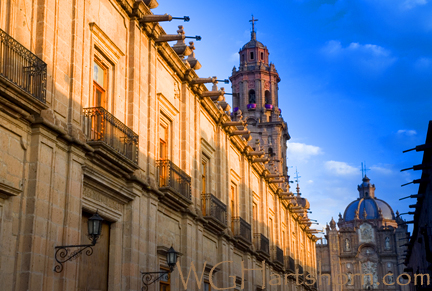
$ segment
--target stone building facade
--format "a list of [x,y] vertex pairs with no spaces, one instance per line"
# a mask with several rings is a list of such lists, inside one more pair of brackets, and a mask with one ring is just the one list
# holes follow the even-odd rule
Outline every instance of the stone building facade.
[[360,186],[358,186],[359,198],[348,205],[342,217],[340,213],[337,225],[333,218],[327,226],[325,238],[327,243],[317,244],[318,288],[323,291],[330,290],[334,291],[343,290],[409,290],[405,277],[400,276],[403,272],[404,268],[402,261],[406,248],[404,239],[409,236],[406,223],[400,218],[398,213],[394,214],[392,208],[384,201],[375,197],[375,185],[371,184],[369,178],[365,175]]
[[[231,116],[222,91],[213,78],[199,78],[196,71],[201,66],[195,57],[193,43],[186,45],[182,26],[176,34],[167,34],[156,21],[169,20],[169,16],[154,16],[151,9],[157,6],[156,0],[99,0],[66,2],[21,0],[0,2],[0,55],[0,280],[3,290],[142,290],[142,272],[167,270],[166,253],[171,246],[180,253],[179,266],[170,275],[149,286],[149,290],[185,290],[179,272],[187,276],[192,262],[202,277],[201,283],[191,274],[186,290],[206,290],[233,286],[231,290],[309,290],[315,287],[303,277],[283,277],[297,271],[316,275],[315,237],[306,213],[309,206],[305,198],[294,198],[275,173],[266,168],[267,157],[249,145],[250,132]],[[89,244],[87,225],[90,216],[96,212],[103,218],[102,232],[91,254],[84,252],[74,260],[57,263],[55,252],[57,246]],[[210,81],[215,83],[210,92],[203,84]],[[241,264],[247,269],[260,269],[242,273]],[[172,47],[167,41],[178,40]]]
[[418,193],[403,198],[411,199],[406,201],[410,201],[409,207],[414,210],[407,213],[414,215],[413,220],[410,221],[413,225],[412,235],[405,240],[408,246],[407,252],[403,262],[407,267],[403,270],[411,276],[410,290],[414,291],[427,290],[432,290],[432,219],[431,211],[432,207],[432,186],[431,179],[432,147],[432,121],[429,121],[428,129],[425,144],[419,145],[412,149],[418,152],[423,152],[423,156],[422,163],[418,165],[414,165],[407,170],[421,171],[419,179],[414,180],[412,183],[419,184]]

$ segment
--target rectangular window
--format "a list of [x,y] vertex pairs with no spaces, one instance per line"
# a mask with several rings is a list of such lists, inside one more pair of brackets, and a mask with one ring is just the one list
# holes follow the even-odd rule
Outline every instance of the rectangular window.
[[282,231],[282,235],[281,244],[282,249],[285,253],[285,231],[286,230]]
[[231,229],[234,234],[234,222],[233,218],[235,217],[235,205],[236,187],[235,185],[231,185],[230,192],[231,190],[230,196],[230,200],[231,214],[232,218]]
[[159,129],[159,156],[161,160],[169,159],[168,158],[168,125],[164,123],[161,122]]
[[256,203],[253,203],[252,209],[253,217],[253,233],[258,233],[258,208]]
[[269,236],[270,244],[272,244],[273,240],[273,219],[271,218],[269,218]]
[[207,172],[208,163],[207,159],[203,159],[202,162],[201,176],[202,184],[202,194],[205,194],[207,191]]
[[261,60],[264,60],[264,55],[262,51],[261,54]]
[[167,186],[169,181],[169,166],[167,161],[169,158],[168,148],[169,144],[169,127],[168,123],[162,120],[160,120],[159,129],[159,160],[166,161],[167,162],[162,162],[160,167],[159,170],[159,179],[160,187],[165,186]]
[[254,53],[252,52],[250,52],[250,59],[253,60],[254,58]]
[[93,64],[93,103],[92,105],[96,107],[102,107],[106,108],[106,104],[107,82],[107,67],[103,65],[103,64],[99,59],[95,58]]

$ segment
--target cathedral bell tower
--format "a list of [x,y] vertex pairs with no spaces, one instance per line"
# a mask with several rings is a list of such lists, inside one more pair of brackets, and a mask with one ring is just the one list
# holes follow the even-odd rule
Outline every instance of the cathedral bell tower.
[[278,85],[280,78],[273,63],[269,63],[269,52],[266,46],[257,40],[255,28],[256,19],[252,17],[252,23],[251,40],[242,47],[239,52],[240,60],[240,65],[238,70],[234,66],[230,80],[232,85],[233,99],[233,120],[237,120],[241,118],[247,121],[248,127],[253,137],[249,144],[252,148],[256,148],[256,141],[259,140],[260,149],[265,151],[265,157],[271,158],[267,166],[272,173],[276,171],[280,174],[287,176],[287,165],[286,160],[287,142],[290,138],[286,122],[282,118],[281,111],[278,106]]

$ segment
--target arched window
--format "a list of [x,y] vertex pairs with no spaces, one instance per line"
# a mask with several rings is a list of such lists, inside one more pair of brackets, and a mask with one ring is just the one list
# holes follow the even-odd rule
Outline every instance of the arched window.
[[264,60],[264,54],[265,53],[261,52],[261,60]]
[[254,104],[256,103],[256,99],[255,92],[254,90],[250,90],[249,93],[249,104]]
[[248,126],[256,126],[257,122],[254,118],[250,118],[246,120],[248,121],[247,122]]
[[243,53],[242,55],[242,62],[246,61],[245,60],[245,57]]
[[269,91],[267,89],[265,92],[265,104],[272,104],[271,95]]

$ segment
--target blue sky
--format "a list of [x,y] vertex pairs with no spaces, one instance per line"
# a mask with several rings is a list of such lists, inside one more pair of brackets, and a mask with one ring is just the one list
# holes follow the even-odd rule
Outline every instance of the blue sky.
[[[218,76],[221,80],[230,76],[233,66],[239,67],[238,51],[250,38],[250,21],[252,13],[259,20],[256,24],[257,38],[269,48],[270,61],[274,63],[282,80],[279,84],[279,103],[292,138],[289,142],[288,162],[291,176],[294,176],[295,168],[299,170],[301,193],[310,200],[312,213],[310,217],[319,221],[320,227],[345,210],[347,204],[358,197],[357,185],[361,183],[361,162],[365,161],[369,170],[368,175],[376,187],[376,196],[388,202],[394,211],[407,212],[414,201],[397,199],[417,192],[419,185],[399,186],[420,177],[421,173],[410,171],[401,173],[400,169],[421,163],[422,153],[411,152],[402,154],[403,150],[424,143],[428,122],[432,117],[432,5],[429,0],[311,0],[237,1],[159,0],[159,7],[152,10],[156,14],[170,14],[174,16],[190,16],[191,22],[173,21],[169,23],[161,23],[168,34],[176,33],[177,25],[184,25],[186,35],[200,35],[203,41],[195,42],[196,56],[203,67],[197,72],[200,77]],[[231,92],[230,85],[225,85],[226,92]],[[405,219],[410,220],[412,216],[404,215]]]

